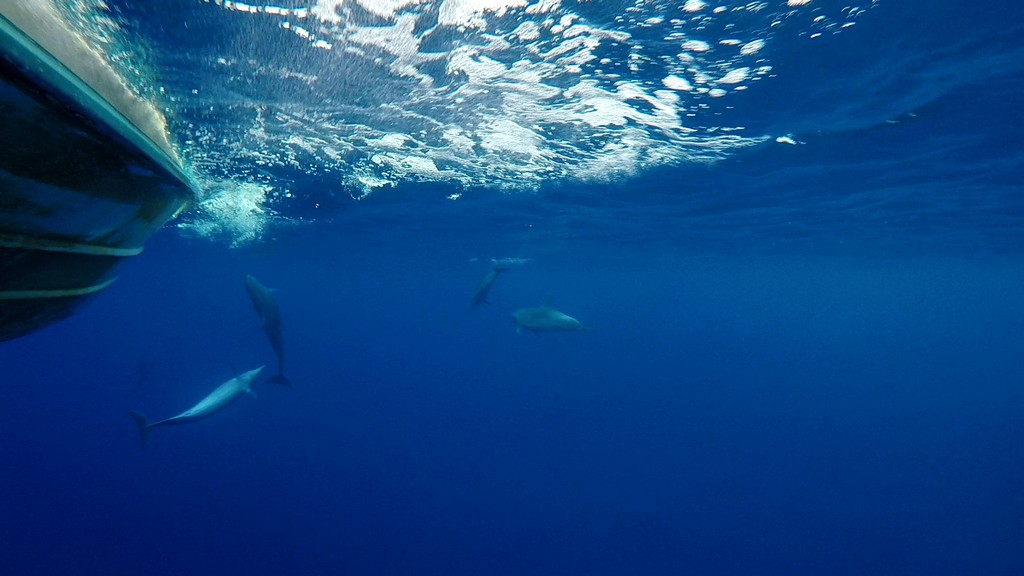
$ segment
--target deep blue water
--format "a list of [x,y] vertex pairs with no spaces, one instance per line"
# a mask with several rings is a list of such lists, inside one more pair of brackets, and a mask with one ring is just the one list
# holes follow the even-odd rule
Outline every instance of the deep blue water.
[[[217,191],[252,183],[269,189],[253,240],[230,214],[201,206],[154,237],[113,284],[72,318],[0,347],[0,464],[0,564],[5,574],[263,574],[1014,575],[1024,573],[1024,150],[1020,138],[1024,92],[1024,21],[1018,2],[963,3],[883,0],[856,18],[856,24],[811,41],[816,11],[786,18],[764,48],[773,75],[696,110],[700,125],[739,126],[764,142],[719,152],[719,162],[655,161],[597,181],[573,177],[570,135],[544,141],[560,160],[546,163],[504,152],[496,186],[484,186],[487,154],[461,165],[431,143],[415,149],[458,175],[433,179],[391,168],[363,175],[389,180],[368,194],[345,176],[373,166],[370,140],[383,121],[369,113],[406,77],[376,76],[368,57],[345,68],[310,48],[295,66],[332,78],[358,73],[368,88],[349,112],[366,115],[364,128],[330,130],[313,121],[324,95],[288,92],[273,66],[204,78],[217,59],[249,53],[237,40],[247,32],[267,63],[285,58],[280,22],[265,14],[239,16],[203,2],[109,3],[127,46],[147,62],[141,85],[165,87],[172,137],[198,178]],[[234,374],[275,360],[242,285],[246,273],[279,290],[291,389],[267,385],[205,422],[157,429],[144,452],[127,411],[165,418],[185,409]],[[509,315],[548,300],[589,328],[576,334],[517,334]],[[333,165],[282,144],[290,130],[312,139],[322,129],[324,142],[359,141]],[[497,279],[488,305],[472,310],[468,298],[494,257],[530,259]],[[604,29],[628,28],[626,4],[594,2],[566,7]],[[768,2],[766,10],[709,26],[754,31],[785,11],[785,2]],[[264,125],[260,155],[252,155],[253,111],[293,118]],[[415,110],[471,128],[479,116],[448,117],[441,98]],[[548,173],[527,190],[514,187],[517,161]],[[659,49],[663,32],[630,29],[637,43]],[[814,2],[829,22],[840,22],[842,3]],[[631,81],[655,87],[664,73],[641,68]],[[601,129],[578,142],[581,151],[618,133]],[[642,14],[675,13],[683,3],[661,3]],[[645,149],[652,158],[660,149],[652,128]]]

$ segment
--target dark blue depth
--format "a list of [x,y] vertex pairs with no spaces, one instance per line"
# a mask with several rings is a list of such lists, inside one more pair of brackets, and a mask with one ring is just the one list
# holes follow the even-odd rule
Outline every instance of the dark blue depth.
[[[961,3],[891,1],[827,46],[839,60],[785,45],[772,58],[781,78],[735,100],[733,123],[772,133],[792,132],[804,145],[769,144],[711,166],[666,168],[603,186],[553,182],[531,196],[470,189],[455,203],[447,186],[399,186],[357,203],[320,180],[289,174],[296,197],[262,241],[237,249],[165,229],[122,269],[119,280],[69,320],[0,347],[0,569],[4,574],[307,575],[1006,575],[1024,574],[1024,232],[1021,64],[1010,58],[1023,34],[1017,2],[958,9]],[[234,374],[277,361],[242,285],[247,273],[278,291],[291,389],[267,384],[206,421],[155,429],[144,452],[128,411],[141,410],[153,419],[177,415]],[[589,328],[578,333],[516,335],[511,313],[549,300]],[[472,310],[469,296],[493,257],[531,258],[497,279],[486,304]]]

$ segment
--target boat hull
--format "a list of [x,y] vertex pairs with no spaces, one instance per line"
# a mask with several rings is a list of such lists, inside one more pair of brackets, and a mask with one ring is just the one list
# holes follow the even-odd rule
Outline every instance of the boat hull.
[[195,189],[176,161],[81,79],[5,17],[0,16],[0,341],[19,337],[67,316],[90,297],[112,283],[118,262],[140,253],[147,238],[191,204]]

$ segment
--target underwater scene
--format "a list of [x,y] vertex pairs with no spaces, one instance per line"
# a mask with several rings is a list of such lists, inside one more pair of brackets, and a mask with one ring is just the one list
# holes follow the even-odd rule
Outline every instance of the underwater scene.
[[0,439],[0,573],[15,575],[788,575],[1024,575],[1024,84],[1024,5],[1017,0],[969,3],[946,0],[284,0],[271,4],[211,0],[0,0]]

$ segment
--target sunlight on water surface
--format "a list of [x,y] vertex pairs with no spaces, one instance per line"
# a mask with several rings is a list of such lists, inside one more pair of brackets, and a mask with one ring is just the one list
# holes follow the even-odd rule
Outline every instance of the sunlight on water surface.
[[[167,14],[162,25],[188,37],[188,47],[147,45],[124,29],[153,27],[153,23],[119,23],[119,11],[98,0],[79,0],[65,13],[138,82],[140,92],[161,100],[171,121],[172,139],[200,179],[237,182],[236,190],[258,191],[269,185],[275,193],[256,192],[246,203],[288,200],[287,173],[314,176],[331,183],[355,199],[403,182],[437,182],[455,186],[532,191],[547,181],[616,182],[658,166],[711,162],[782,135],[752,134],[727,122],[730,101],[772,77],[772,39],[840,33],[867,9],[828,3],[662,1],[582,4],[557,0],[424,1],[322,0],[311,3],[258,4],[211,0],[198,1],[183,14]],[[196,233],[242,224],[238,239],[259,233],[248,221],[260,213],[249,209],[243,219],[227,220],[216,202],[199,211],[197,218],[216,218],[208,227],[192,226]],[[194,35],[212,35],[216,42],[196,42]]]

